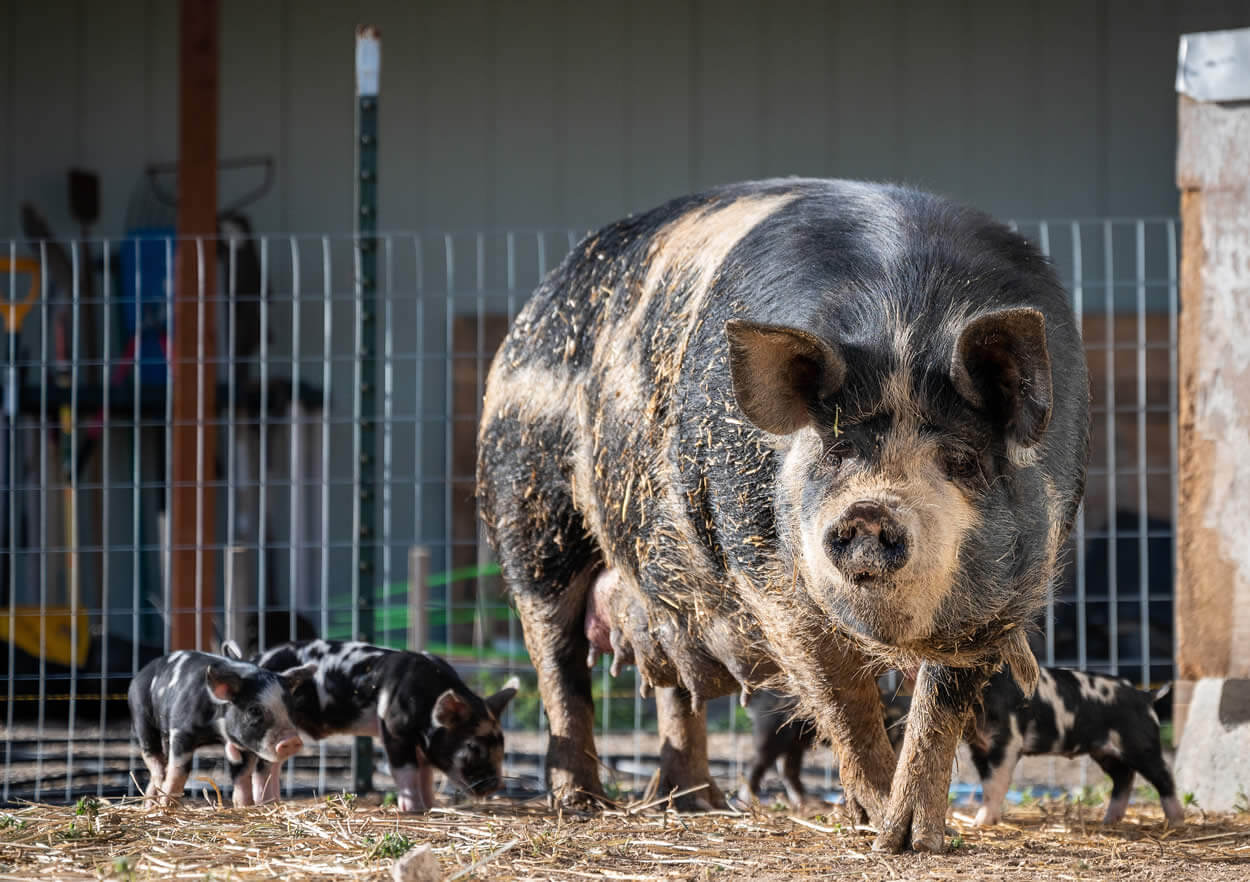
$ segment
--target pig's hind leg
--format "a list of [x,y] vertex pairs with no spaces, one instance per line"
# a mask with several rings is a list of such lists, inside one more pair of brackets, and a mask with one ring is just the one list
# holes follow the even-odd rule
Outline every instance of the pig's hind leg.
[[706,705],[701,703],[696,707],[689,692],[681,687],[664,687],[656,690],[658,726],[661,743],[659,794],[680,793],[673,799],[673,806],[680,811],[707,811],[727,808],[723,793],[709,773]]
[[805,752],[805,746],[801,740],[797,740],[787,751],[783,759],[782,779],[789,801],[796,810],[802,808],[806,796],[806,792],[801,779],[802,760]]
[[573,502],[571,485],[562,460],[573,439],[560,440],[561,429],[553,423],[524,426],[514,417],[498,417],[483,426],[479,448],[479,491],[484,519],[497,555],[506,589],[511,593],[522,624],[524,640],[535,670],[550,729],[545,772],[553,799],[563,804],[597,802],[603,793],[593,735],[594,715],[590,673],[586,661],[591,644],[585,632],[585,615],[591,581],[599,566],[600,554]]

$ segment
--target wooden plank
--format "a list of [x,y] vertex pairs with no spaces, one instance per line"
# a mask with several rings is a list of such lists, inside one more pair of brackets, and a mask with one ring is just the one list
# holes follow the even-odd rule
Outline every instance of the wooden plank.
[[179,137],[177,286],[174,310],[172,465],[171,584],[172,602],[171,649],[209,647],[212,639],[212,616],[198,613],[212,606],[216,583],[211,542],[215,526],[212,465],[216,461],[213,425],[215,384],[211,364],[215,347],[211,303],[216,290],[214,244],[210,238],[204,244],[201,258],[194,237],[214,237],[216,228],[219,23],[219,0],[182,0],[179,24]]

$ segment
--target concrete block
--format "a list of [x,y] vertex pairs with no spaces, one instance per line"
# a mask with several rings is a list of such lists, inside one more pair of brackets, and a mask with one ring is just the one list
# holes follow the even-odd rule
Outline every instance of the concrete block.
[[1192,792],[1201,808],[1211,811],[1230,811],[1246,805],[1250,794],[1250,679],[1205,678],[1198,681],[1193,690],[1184,731],[1176,756],[1176,780],[1179,793]]

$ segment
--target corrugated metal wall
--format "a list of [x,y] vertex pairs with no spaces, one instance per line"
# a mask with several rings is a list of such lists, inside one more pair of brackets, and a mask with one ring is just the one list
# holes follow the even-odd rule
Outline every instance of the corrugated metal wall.
[[[258,230],[303,232],[350,229],[353,27],[363,20],[380,25],[383,35],[382,228],[478,228],[593,224],[685,191],[730,179],[790,173],[897,179],[930,186],[997,212],[1018,217],[1173,214],[1175,39],[1180,32],[1246,25],[1250,17],[1244,0],[995,2],[762,2],[755,0],[620,3],[577,0],[342,3],[331,0],[229,0],[223,4],[221,153],[275,153],[279,163],[275,189],[253,210]],[[176,3],[165,0],[0,0],[0,238],[17,234],[17,203],[36,201],[61,235],[71,233],[63,172],[76,163],[102,172],[103,233],[118,234],[144,162],[174,158],[176,127]],[[250,183],[233,175],[222,182],[225,195]]]

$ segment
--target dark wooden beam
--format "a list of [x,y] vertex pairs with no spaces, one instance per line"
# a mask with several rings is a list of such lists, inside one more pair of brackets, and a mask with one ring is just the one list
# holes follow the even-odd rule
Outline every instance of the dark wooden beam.
[[173,317],[172,498],[169,529],[171,540],[171,648],[211,648],[215,579],[213,465],[216,461],[213,422],[215,410],[214,326],[211,297],[215,294],[219,32],[219,0],[181,0],[179,28],[179,125],[177,285]]

